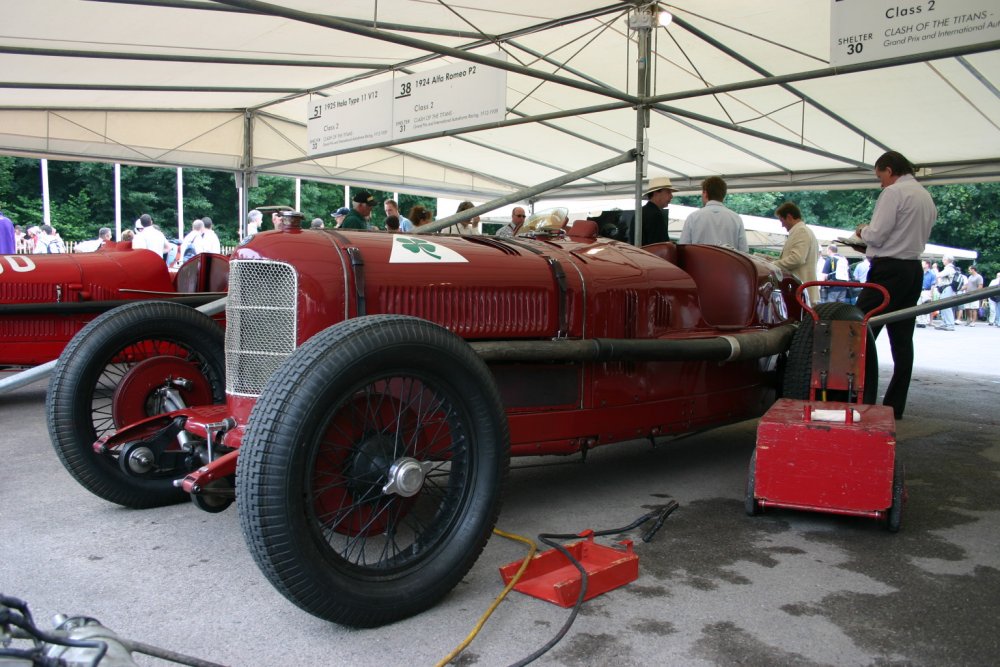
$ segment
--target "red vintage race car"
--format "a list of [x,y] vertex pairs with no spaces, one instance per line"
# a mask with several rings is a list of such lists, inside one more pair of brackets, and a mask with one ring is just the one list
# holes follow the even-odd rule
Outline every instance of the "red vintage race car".
[[0,348],[0,368],[33,366],[56,359],[70,340],[85,324],[104,312],[131,301],[155,299],[168,300],[196,306],[224,296],[228,285],[228,257],[212,254],[198,255],[184,263],[176,272],[169,271],[163,259],[150,251],[132,251],[130,242],[110,243],[95,253],[0,255]]
[[432,605],[458,583],[479,556],[497,517],[510,456],[579,453],[613,442],[678,434],[761,416],[778,396],[782,361],[802,315],[793,295],[797,280],[755,257],[717,246],[661,244],[640,248],[597,237],[595,224],[584,220],[567,229],[538,223],[514,238],[417,235],[289,229],[258,234],[232,255],[225,332],[201,313],[172,303],[136,303],[100,316],[72,340],[53,374],[47,406],[52,442],[66,467],[85,487],[104,499],[130,507],[149,507],[190,498],[202,509],[219,512],[235,500],[249,548],[265,575],[292,602],[318,617],[353,626],[374,626],[410,616]]

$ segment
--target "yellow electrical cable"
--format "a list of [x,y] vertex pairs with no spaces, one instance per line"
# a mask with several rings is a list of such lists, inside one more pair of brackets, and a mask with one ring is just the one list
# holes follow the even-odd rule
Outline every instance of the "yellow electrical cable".
[[446,656],[437,663],[436,667],[442,667],[458,656],[473,640],[481,630],[485,623],[510,591],[518,583],[538,549],[535,542],[530,539],[494,528],[492,532],[507,539],[521,542],[529,546],[529,550],[517,572],[480,618],[472,630],[461,643]]

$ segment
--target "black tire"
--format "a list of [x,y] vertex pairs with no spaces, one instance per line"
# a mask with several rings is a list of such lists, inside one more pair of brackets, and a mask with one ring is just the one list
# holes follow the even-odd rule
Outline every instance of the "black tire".
[[750,460],[746,482],[745,493],[745,511],[748,516],[757,516],[760,512],[760,506],[756,500],[755,495],[755,479],[756,457],[756,450],[755,448]]
[[[813,338],[813,323],[808,314],[795,332],[788,352],[782,379],[782,397],[804,400],[809,400],[812,368]],[[878,396],[878,360],[874,337],[868,328],[867,335],[865,370],[865,386],[862,402],[866,404],[875,404]],[[862,321],[864,316],[861,310],[849,303],[820,303],[815,309],[821,321]],[[829,391],[827,398],[831,401],[847,401],[847,396],[845,391]]]
[[[295,605],[321,618],[350,626],[373,627],[407,617],[431,607],[459,582],[481,553],[496,521],[509,459],[509,428],[499,395],[489,369],[462,339],[430,322],[411,317],[380,315],[345,321],[314,336],[286,360],[270,378],[252,412],[241,446],[237,467],[237,504],[244,535],[255,561],[272,584]],[[384,489],[394,467],[403,464],[428,466],[411,486],[409,498]]]
[[887,515],[886,527],[890,532],[895,533],[899,531],[901,526],[903,506],[905,499],[905,475],[903,467],[897,458],[894,464],[894,471],[892,489],[892,504],[889,509]]
[[186,501],[189,495],[173,486],[173,479],[183,476],[188,470],[166,469],[142,478],[125,474],[114,456],[94,453],[95,440],[158,411],[150,399],[149,385],[182,376],[193,381],[192,389],[179,391],[189,404],[220,403],[225,400],[223,331],[211,318],[189,307],[167,302],[148,301],[124,305],[101,315],[76,334],[57,361],[48,389],[46,404],[49,432],[54,448],[64,466],[79,483],[100,498],[128,507],[145,508]]

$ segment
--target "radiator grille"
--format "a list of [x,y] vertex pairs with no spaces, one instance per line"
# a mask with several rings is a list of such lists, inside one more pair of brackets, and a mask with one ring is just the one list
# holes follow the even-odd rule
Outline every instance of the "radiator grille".
[[296,314],[298,287],[297,274],[290,265],[278,262],[255,260],[233,260],[230,265],[230,277],[226,316],[226,391],[232,395],[259,396],[269,377],[296,347]]

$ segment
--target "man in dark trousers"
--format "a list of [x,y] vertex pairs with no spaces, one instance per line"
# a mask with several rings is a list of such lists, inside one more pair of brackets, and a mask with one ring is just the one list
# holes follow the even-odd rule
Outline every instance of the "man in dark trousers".
[[646,245],[654,243],[669,241],[667,220],[663,213],[663,209],[667,207],[676,191],[668,177],[655,177],[648,182],[645,192],[647,202],[642,208],[642,231],[641,244]]
[[[867,281],[885,287],[890,295],[889,304],[885,312],[892,312],[916,305],[921,292],[923,273],[919,258],[924,249],[937,216],[936,208],[929,193],[914,177],[914,166],[900,153],[892,150],[882,155],[875,163],[875,174],[883,189],[876,203],[871,222],[856,229],[857,233],[867,244],[866,254],[871,264]],[[913,337],[915,317],[887,325],[894,364],[894,371],[882,404],[892,407],[896,420],[903,417],[913,364]],[[881,293],[871,288],[864,288],[855,304],[866,313],[877,307],[883,300]],[[879,336],[882,327],[874,327],[873,336]]]

